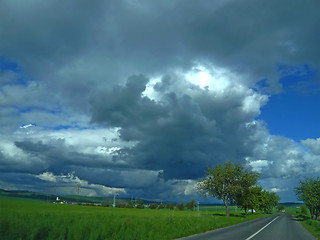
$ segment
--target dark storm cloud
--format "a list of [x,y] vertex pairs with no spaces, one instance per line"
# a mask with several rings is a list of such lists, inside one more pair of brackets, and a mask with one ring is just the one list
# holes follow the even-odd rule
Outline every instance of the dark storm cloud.
[[[244,157],[251,154],[250,146],[251,142],[249,138],[255,130],[253,125],[248,124],[254,119],[252,113],[244,111],[243,103],[248,96],[246,91],[239,91],[235,88],[229,88],[220,96],[209,91],[201,89],[179,78],[170,80],[166,77],[153,88],[162,96],[157,102],[142,94],[146,87],[147,80],[144,75],[130,77],[125,86],[115,86],[112,91],[102,93],[92,100],[93,121],[109,127],[119,127],[120,138],[125,141],[137,141],[136,145],[131,148],[123,148],[115,158],[120,159],[125,159],[128,164],[133,167],[154,170],[164,170],[163,174],[165,178],[172,178],[193,179],[201,176],[206,167],[213,163],[225,161],[226,159],[236,161],[243,161]],[[182,86],[179,90],[170,85],[176,81],[181,82]]]
[[[22,4],[15,1],[2,1],[1,16],[4,30],[0,50],[4,56],[9,56],[31,70],[56,81],[55,88],[60,77],[64,77],[60,84],[69,90],[63,94],[71,93],[72,88],[67,82],[76,80],[83,90],[90,83],[111,82],[120,73],[128,76],[133,73],[157,73],[177,67],[188,68],[196,61],[207,61],[251,76],[250,85],[263,78],[269,78],[268,85],[278,91],[276,63],[294,64],[308,63],[319,68],[319,51],[317,47],[319,36],[314,29],[319,29],[319,19],[317,11],[318,1],[294,1],[247,1],[227,1],[223,3],[208,1],[195,2],[191,1],[162,1],[158,3],[146,1],[100,1],[88,5],[84,0],[59,4],[53,1],[47,1],[40,4],[31,2]],[[39,62],[43,68],[38,68]],[[49,71],[53,76],[48,76]]]
[[35,169],[34,173],[40,173],[44,171],[50,171],[56,174],[72,172],[75,167],[93,168],[124,167],[123,164],[119,164],[111,161],[110,157],[106,156],[102,156],[97,154],[88,154],[80,152],[79,149],[72,146],[67,146],[64,140],[60,139],[53,139],[46,142],[39,141],[35,142],[30,140],[19,141],[15,142],[15,146],[23,151],[23,153],[27,155],[27,157],[36,157],[45,161],[45,165],[40,168]]

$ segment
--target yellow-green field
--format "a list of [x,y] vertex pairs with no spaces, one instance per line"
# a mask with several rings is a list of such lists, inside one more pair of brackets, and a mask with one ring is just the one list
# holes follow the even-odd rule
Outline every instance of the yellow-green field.
[[[65,239],[124,239],[128,240],[133,239],[173,239],[222,227],[246,221],[263,216],[258,214],[244,216],[241,211],[233,212],[232,216],[228,217],[223,216],[222,212],[200,211],[200,212],[168,210],[130,209],[69,205],[62,205],[42,202],[26,201],[8,197],[0,197],[0,233],[1,239]],[[213,207],[218,208],[223,209],[223,207]]]

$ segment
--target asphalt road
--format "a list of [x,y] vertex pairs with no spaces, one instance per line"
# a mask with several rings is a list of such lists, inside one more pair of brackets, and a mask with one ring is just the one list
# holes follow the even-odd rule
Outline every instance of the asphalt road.
[[304,229],[301,225],[292,215],[288,214],[279,214],[275,215],[266,217],[243,223],[228,227],[204,233],[183,238],[181,240],[246,240],[309,240],[315,240],[316,238],[312,236],[309,232]]

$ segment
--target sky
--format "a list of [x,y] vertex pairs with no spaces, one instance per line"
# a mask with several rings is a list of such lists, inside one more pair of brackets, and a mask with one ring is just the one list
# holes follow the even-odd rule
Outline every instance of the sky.
[[320,33],[319,1],[283,0],[224,0],[220,1],[168,0],[157,1],[143,0],[114,0],[89,2],[85,0],[59,1],[19,0],[2,0],[0,4],[0,188],[10,190],[27,190],[59,195],[77,194],[77,185],[81,186],[81,195],[94,196],[111,196],[115,193],[122,197],[183,202],[193,199],[204,201],[195,188],[197,182],[204,178],[206,168],[230,161],[261,173],[259,184],[265,189],[278,194],[282,202],[296,201],[294,189],[305,177],[320,176],[320,115],[319,111],[320,93]]

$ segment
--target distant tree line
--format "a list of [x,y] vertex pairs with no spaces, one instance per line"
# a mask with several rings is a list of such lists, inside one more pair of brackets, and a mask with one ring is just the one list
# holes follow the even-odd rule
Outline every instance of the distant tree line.
[[311,215],[311,218],[314,219],[319,220],[320,210],[320,179],[319,177],[315,178],[311,177],[312,178],[305,178],[305,180],[304,181],[300,180],[300,184],[299,186],[295,188],[297,199],[304,202],[306,206],[309,210]]
[[[184,203],[176,203],[178,204],[170,203],[159,203],[161,204],[155,203],[150,203],[149,205],[145,205],[150,209],[167,209],[172,210],[176,209],[179,210],[183,210],[187,209],[193,211],[197,206],[195,200],[191,200],[190,202]],[[144,209],[145,207],[143,200],[137,200],[135,201],[129,201],[126,203],[121,202],[116,205],[116,207],[121,208],[131,208]]]
[[251,209],[253,214],[253,210],[259,210],[266,213],[271,213],[273,207],[277,206],[280,199],[276,193],[271,193],[265,190],[260,186],[256,185],[260,177],[260,173],[246,169],[242,165],[229,162],[227,162],[223,165],[219,164],[214,167],[208,168],[206,173],[206,177],[197,184],[197,190],[205,196],[212,196],[221,200],[222,200],[226,208],[226,215],[230,216],[229,207],[230,204],[234,204],[244,209],[246,214],[249,209]]

